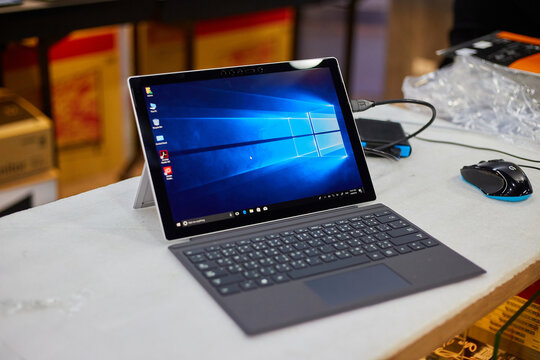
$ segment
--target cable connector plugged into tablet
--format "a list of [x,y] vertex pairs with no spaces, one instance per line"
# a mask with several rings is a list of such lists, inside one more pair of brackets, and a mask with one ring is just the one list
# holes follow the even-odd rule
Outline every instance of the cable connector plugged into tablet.
[[353,112],[359,112],[364,111],[374,106],[374,101],[367,100],[363,99],[359,99],[357,100],[352,100],[350,101],[351,107]]

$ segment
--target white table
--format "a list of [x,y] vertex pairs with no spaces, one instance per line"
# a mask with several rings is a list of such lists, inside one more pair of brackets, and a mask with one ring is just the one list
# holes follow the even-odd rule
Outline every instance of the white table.
[[[412,140],[413,156],[398,162],[376,158],[368,160],[379,201],[389,206],[487,271],[484,275],[465,281],[253,337],[246,336],[166,248],[171,244],[162,235],[155,208],[132,210],[138,177],[0,219],[0,359],[233,359],[415,359],[423,356],[507,299],[540,277],[540,171],[525,169],[537,192],[524,202],[510,203],[488,199],[460,178],[459,170],[462,166],[493,158],[511,158],[493,153]],[[447,122],[438,121],[421,136],[437,139],[461,141],[470,144],[494,147],[528,157],[540,158],[540,145],[515,145],[496,138],[453,129]],[[377,118],[401,120],[409,132],[427,116],[397,108],[386,107],[363,115]]]

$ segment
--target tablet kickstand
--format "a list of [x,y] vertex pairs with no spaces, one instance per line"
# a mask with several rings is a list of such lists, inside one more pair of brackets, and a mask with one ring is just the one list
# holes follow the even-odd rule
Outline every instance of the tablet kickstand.
[[146,163],[145,162],[142,172],[133,207],[136,209],[147,207],[155,205],[154,195],[152,191],[151,186],[149,175],[149,171]]

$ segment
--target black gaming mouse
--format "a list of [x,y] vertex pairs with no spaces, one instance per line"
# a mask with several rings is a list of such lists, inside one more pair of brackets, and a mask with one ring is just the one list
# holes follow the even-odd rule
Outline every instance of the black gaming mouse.
[[531,184],[523,170],[516,164],[499,159],[494,160],[482,161],[474,165],[465,166],[460,170],[462,176],[465,181],[480,189],[486,196],[495,199],[509,201],[521,201],[527,199],[533,192]]

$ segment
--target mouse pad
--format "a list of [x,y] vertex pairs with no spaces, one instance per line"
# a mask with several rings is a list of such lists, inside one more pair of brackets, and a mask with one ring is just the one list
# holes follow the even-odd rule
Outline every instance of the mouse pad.
[[353,270],[334,275],[305,282],[305,284],[329,305],[334,306],[345,305],[356,302],[360,299],[365,299],[375,297],[394,292],[397,290],[410,286],[410,283],[383,264],[379,264],[370,267]]

